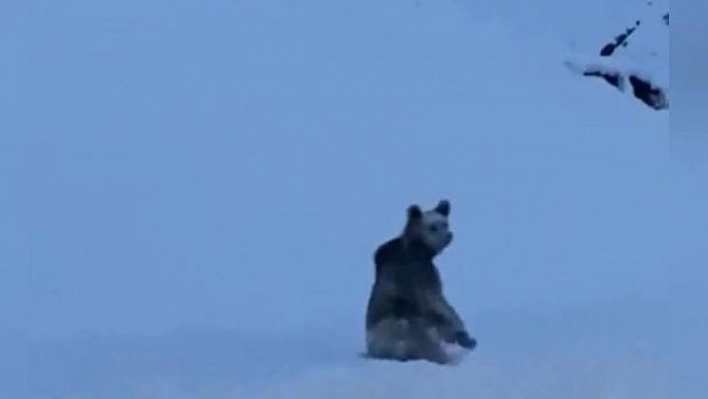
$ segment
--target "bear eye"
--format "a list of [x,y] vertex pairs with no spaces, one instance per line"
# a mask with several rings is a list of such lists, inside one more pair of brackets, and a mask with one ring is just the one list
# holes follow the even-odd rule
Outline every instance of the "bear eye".
[[448,223],[446,222],[440,222],[430,225],[429,230],[430,232],[435,233],[441,230],[447,229],[448,227]]

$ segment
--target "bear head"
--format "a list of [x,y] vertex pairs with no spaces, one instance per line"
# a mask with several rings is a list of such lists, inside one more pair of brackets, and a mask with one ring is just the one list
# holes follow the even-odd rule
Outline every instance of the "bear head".
[[450,230],[448,221],[450,212],[450,204],[448,200],[443,199],[432,209],[424,211],[416,204],[409,206],[407,210],[407,220],[403,235],[404,240],[423,250],[433,256],[440,254],[445,248],[449,246],[453,238],[453,234]]

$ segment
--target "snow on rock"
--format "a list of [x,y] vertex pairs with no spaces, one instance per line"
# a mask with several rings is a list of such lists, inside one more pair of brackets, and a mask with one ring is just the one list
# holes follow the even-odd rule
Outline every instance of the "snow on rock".
[[572,72],[585,77],[599,77],[621,92],[630,94],[646,105],[656,110],[664,110],[669,108],[669,78],[668,71],[669,49],[669,19],[668,2],[647,1],[641,11],[639,18],[594,53],[575,52],[564,61],[564,65]]

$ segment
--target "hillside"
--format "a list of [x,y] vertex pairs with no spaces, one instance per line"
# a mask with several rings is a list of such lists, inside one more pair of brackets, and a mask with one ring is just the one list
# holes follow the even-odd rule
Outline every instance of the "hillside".
[[[704,297],[691,272],[700,266],[674,267],[666,226],[679,227],[665,210],[669,131],[669,109],[658,111],[608,85],[570,73],[564,62],[580,53],[592,54],[636,18],[637,2],[569,2],[536,6],[522,1],[483,2],[454,0],[358,1],[299,0],[186,2],[129,0],[110,5],[74,0],[37,7],[19,3],[11,11],[27,24],[7,23],[8,37],[26,37],[26,44],[1,43],[19,56],[1,67],[14,79],[0,97],[11,111],[0,127],[0,177],[11,194],[2,198],[0,294],[0,396],[20,398],[396,398],[642,398],[690,397],[692,374],[678,372],[677,365],[699,364],[701,331],[686,307]],[[426,207],[442,197],[450,198],[456,241],[439,261],[448,294],[479,340],[479,349],[457,368],[363,361],[355,356],[363,347],[363,311],[373,271],[370,257],[375,246],[400,230],[405,208],[414,201]],[[676,228],[670,242],[698,260],[700,240]],[[655,77],[669,71],[659,61],[641,66]],[[700,210],[698,199],[686,201],[685,209]],[[664,30],[657,30],[657,48],[661,48]]]

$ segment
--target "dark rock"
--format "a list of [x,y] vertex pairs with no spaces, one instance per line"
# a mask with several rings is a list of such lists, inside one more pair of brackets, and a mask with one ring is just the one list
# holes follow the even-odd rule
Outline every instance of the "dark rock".
[[633,89],[633,95],[645,104],[654,109],[657,110],[668,108],[668,104],[667,97],[663,89],[654,85],[649,81],[634,75],[630,75],[628,79]]
[[598,77],[603,78],[606,82],[615,87],[622,90],[622,79],[621,75],[616,73],[614,74],[598,71],[592,71],[588,70],[583,73],[583,76],[587,76]]
[[636,21],[634,27],[628,28],[625,32],[618,35],[614,38],[614,41],[608,43],[600,50],[600,55],[604,57],[608,57],[614,54],[615,50],[620,47],[626,47],[628,43],[628,39],[635,31],[640,24],[640,21]]

